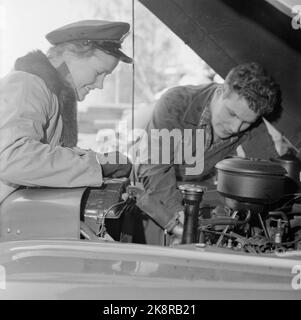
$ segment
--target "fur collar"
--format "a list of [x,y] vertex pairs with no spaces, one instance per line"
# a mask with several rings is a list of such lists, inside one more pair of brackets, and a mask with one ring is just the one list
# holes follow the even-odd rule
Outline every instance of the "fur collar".
[[16,60],[15,66],[15,70],[27,72],[35,75],[41,78],[45,83],[49,90],[53,92],[58,97],[60,113],[63,123],[63,129],[60,141],[63,147],[72,147],[76,146],[77,142],[78,129],[77,126],[77,103],[74,91],[64,80],[57,69],[54,68],[45,54],[38,50],[30,53]]

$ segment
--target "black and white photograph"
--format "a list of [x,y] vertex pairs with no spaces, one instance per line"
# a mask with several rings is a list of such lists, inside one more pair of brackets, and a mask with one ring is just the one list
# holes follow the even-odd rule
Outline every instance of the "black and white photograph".
[[199,302],[205,300],[301,300],[301,0],[0,0],[0,300],[98,300],[97,318],[156,316],[200,317],[202,308]]

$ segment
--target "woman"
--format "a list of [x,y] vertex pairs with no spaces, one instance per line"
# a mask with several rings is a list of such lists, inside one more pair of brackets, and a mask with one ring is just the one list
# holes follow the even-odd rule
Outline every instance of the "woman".
[[[121,22],[112,22],[96,20],[89,20],[74,23],[53,31],[46,36],[49,42],[53,45],[45,56],[41,51],[33,52],[17,60],[15,64],[15,70],[0,81],[0,203],[13,191],[20,186],[74,187],[87,186],[101,186],[104,177],[115,177],[128,176],[131,169],[131,164],[102,164],[104,157],[92,151],[87,151],[76,148],[77,140],[77,116],[76,101],[83,101],[92,89],[102,89],[105,76],[111,73],[116,67],[120,60],[127,63],[131,63],[132,59],[126,56],[120,49],[122,41],[129,31],[129,24]],[[119,163],[126,163],[125,158]]]

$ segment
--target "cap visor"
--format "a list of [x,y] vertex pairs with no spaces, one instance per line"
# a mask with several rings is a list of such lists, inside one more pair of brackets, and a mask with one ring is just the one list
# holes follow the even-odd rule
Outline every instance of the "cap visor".
[[133,59],[128,56],[122,52],[123,51],[118,50],[119,54],[119,57],[118,57],[122,62],[129,63],[133,63]]

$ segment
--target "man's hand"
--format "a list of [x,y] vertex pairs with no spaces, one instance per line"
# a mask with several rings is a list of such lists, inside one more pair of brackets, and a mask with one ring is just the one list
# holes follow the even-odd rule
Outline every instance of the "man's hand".
[[177,245],[182,243],[183,229],[183,225],[181,224],[179,224],[175,226],[171,231],[172,234],[170,240],[170,246],[172,246]]
[[[101,166],[102,167],[103,177],[115,178],[128,177],[129,177],[130,174],[132,169],[132,165],[127,157],[122,154],[118,152],[111,152],[105,156],[101,154],[96,154],[96,157],[98,162]],[[109,163],[107,162],[111,159],[115,159],[117,161],[113,161],[117,164]]]
[[184,213],[185,212],[181,211],[177,214],[179,214],[178,219],[177,217],[178,223],[170,232],[172,233],[170,245],[174,245],[181,244],[182,240],[183,233],[184,217]]

